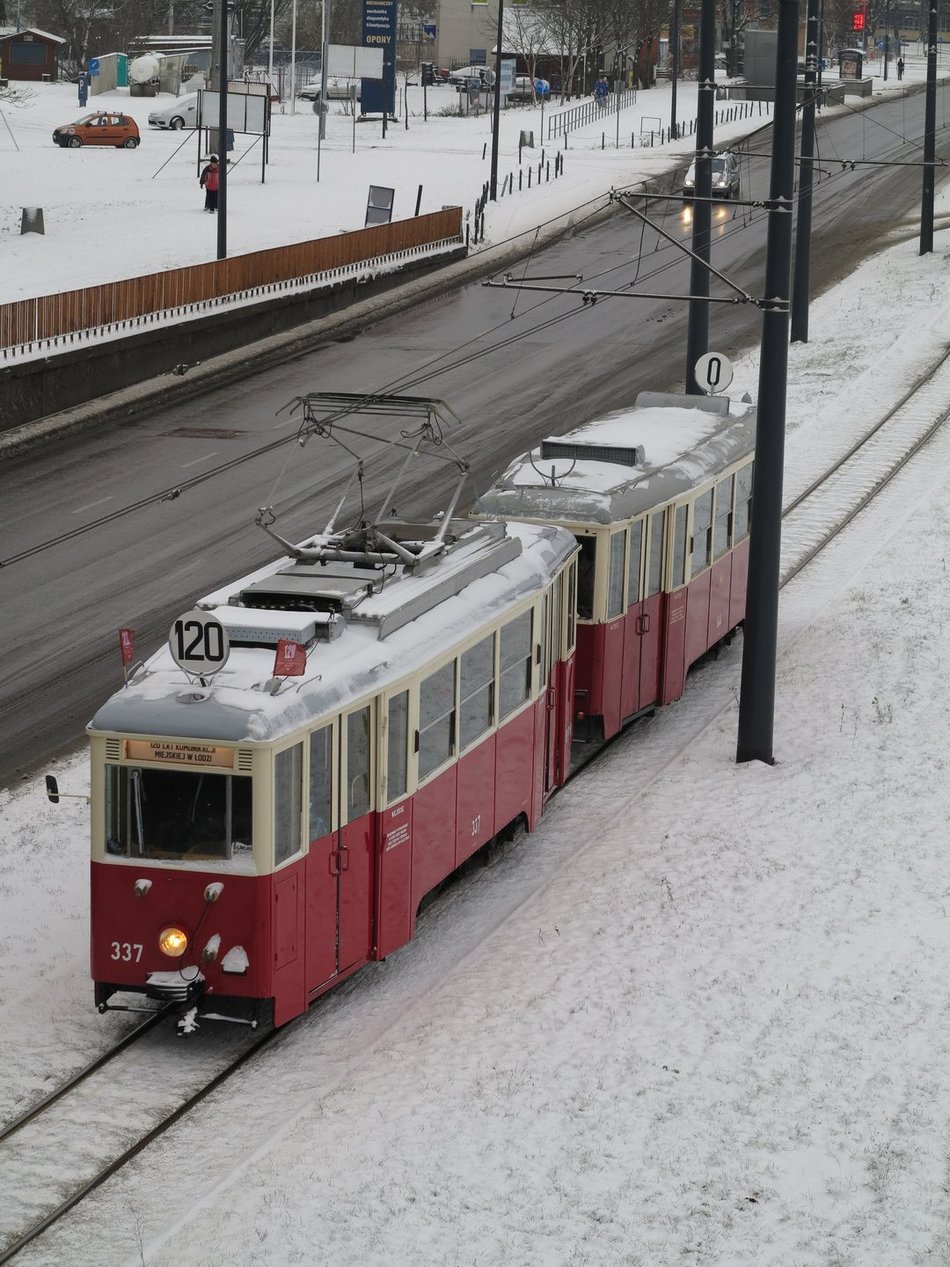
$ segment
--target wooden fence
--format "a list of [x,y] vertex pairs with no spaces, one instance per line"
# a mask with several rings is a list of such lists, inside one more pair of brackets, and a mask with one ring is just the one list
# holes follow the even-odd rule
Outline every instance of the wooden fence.
[[275,248],[62,293],[0,304],[0,350],[132,320],[151,314],[172,311],[209,300],[303,278],[445,241],[461,240],[461,208],[455,207],[417,217],[325,238]]

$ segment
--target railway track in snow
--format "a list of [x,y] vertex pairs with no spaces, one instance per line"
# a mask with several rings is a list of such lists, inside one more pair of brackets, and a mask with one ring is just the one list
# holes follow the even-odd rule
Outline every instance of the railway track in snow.
[[830,467],[791,502],[783,511],[780,572],[782,586],[795,577],[834,537],[838,535],[928,442],[950,416],[950,348],[946,348],[937,364],[921,375],[901,399]]
[[0,1210],[0,1265],[8,1262],[211,1093],[272,1039],[276,1030],[250,1037],[243,1033],[232,1043],[214,1045],[214,1068],[208,1068],[208,1056],[194,1042],[175,1044],[172,1056],[166,1032],[159,1030],[151,1044],[143,1040],[170,1009],[163,1009],[0,1130],[0,1189],[5,1195]]
[[[176,1060],[168,1061],[167,1042],[160,1043],[157,1053],[144,1054],[140,1040],[159,1018],[151,1018],[110,1051],[0,1130],[0,1190],[14,1194],[13,1180],[22,1193],[0,1212],[0,1267],[11,1259],[216,1089],[274,1036],[274,1031],[247,1041],[215,1072],[191,1070],[196,1089],[183,1095],[183,1055],[197,1049],[176,1045]],[[807,566],[913,458],[950,416],[950,348],[946,348],[936,365],[923,372],[898,402],[784,509],[782,526],[781,585],[785,585]],[[683,735],[675,753],[646,763],[663,767],[683,750]],[[700,731],[710,722],[704,709],[695,730]],[[119,1057],[127,1056],[120,1071]]]

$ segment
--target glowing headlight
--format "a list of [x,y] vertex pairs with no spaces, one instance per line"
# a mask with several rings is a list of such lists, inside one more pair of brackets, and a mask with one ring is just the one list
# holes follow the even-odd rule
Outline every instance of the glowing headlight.
[[159,936],[159,947],[162,953],[169,957],[175,958],[180,957],[185,953],[188,945],[188,938],[186,933],[179,928],[171,926],[164,929]]

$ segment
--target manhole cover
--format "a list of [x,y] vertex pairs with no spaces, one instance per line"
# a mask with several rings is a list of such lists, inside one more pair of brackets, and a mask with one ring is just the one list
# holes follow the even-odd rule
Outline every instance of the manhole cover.
[[189,438],[225,439],[238,437],[247,433],[240,430],[214,427],[202,428],[198,427],[194,428],[182,427],[164,434]]

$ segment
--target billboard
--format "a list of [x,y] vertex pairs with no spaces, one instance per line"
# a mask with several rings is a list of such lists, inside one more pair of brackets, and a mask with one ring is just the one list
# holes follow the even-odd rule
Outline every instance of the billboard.
[[363,114],[380,114],[393,115],[395,111],[395,90],[396,36],[398,9],[397,0],[364,0],[363,11],[363,45],[367,48],[381,49],[383,53],[383,64],[382,79],[362,78],[361,105]]

